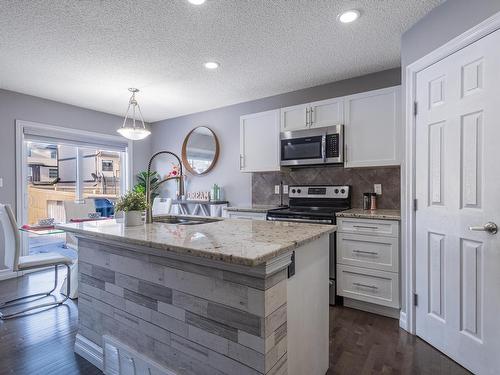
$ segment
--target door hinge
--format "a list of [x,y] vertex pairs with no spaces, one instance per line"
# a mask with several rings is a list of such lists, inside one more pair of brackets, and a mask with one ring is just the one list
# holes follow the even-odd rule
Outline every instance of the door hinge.
[[418,294],[414,293],[413,296],[413,302],[414,306],[418,306]]
[[415,212],[418,208],[418,199],[414,199],[413,202],[413,209]]
[[418,104],[415,100],[413,107],[413,112],[414,116],[417,116],[418,110]]

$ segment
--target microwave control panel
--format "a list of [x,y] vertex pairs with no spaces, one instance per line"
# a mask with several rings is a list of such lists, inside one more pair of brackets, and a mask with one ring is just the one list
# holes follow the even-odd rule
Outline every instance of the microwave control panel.
[[327,134],[326,139],[326,158],[335,158],[339,157],[340,153],[339,146],[339,134]]

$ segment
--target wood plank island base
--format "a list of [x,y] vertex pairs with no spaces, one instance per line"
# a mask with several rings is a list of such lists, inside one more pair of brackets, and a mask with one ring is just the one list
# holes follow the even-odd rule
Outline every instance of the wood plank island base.
[[[329,324],[328,285],[329,249],[330,237],[336,228],[332,226],[262,221],[226,220],[197,225],[185,225],[158,223],[129,228],[114,220],[67,224],[59,226],[79,238],[79,323],[75,352],[107,372],[128,366],[139,369],[138,373],[167,374],[324,374],[328,371]],[[296,273],[288,278],[288,270],[293,258]]]

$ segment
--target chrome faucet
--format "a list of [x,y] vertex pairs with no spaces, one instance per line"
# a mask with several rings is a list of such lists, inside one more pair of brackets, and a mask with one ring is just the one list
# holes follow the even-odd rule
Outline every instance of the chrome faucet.
[[146,214],[146,223],[152,223],[153,219],[152,210],[151,194],[150,177],[152,161],[159,155],[164,154],[168,154],[174,156],[178,160],[180,173],[179,176],[174,176],[168,177],[160,181],[157,185],[158,186],[163,183],[170,180],[178,180],[179,186],[177,197],[178,198],[184,194],[183,173],[183,169],[181,160],[175,153],[168,151],[161,151],[154,154],[150,159],[148,164],[146,184],[146,201],[147,205]]

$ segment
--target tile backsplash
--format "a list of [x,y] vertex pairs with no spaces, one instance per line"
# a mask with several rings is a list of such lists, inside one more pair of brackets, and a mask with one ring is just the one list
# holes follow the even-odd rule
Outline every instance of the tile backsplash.
[[[308,167],[292,169],[286,168],[279,172],[261,172],[252,174],[252,204],[264,204],[268,205],[279,204],[279,195],[274,193],[274,186],[279,184],[281,180],[286,185],[350,185],[352,188],[352,207],[357,208],[362,206],[362,195],[366,192],[373,192],[374,184],[382,184],[382,195],[378,197],[378,207],[389,209],[400,209],[400,188],[401,184],[400,173],[400,167],[352,168],[344,168],[341,166],[323,166],[321,167]],[[285,194],[285,203],[289,200]]]

